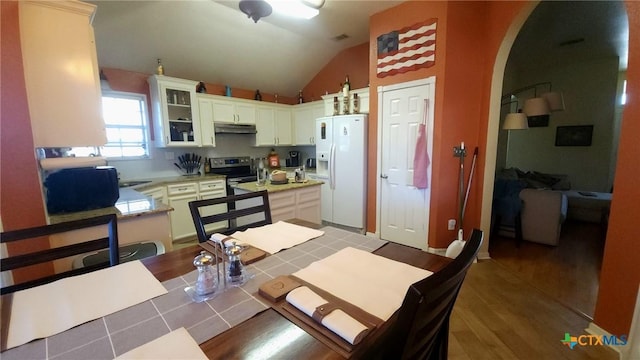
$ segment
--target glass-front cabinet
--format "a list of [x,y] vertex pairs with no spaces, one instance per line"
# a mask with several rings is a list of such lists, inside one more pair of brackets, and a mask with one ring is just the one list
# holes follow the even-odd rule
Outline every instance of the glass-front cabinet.
[[153,75],[148,80],[150,87],[155,134],[155,139],[157,146],[163,147],[180,146],[178,147],[202,146],[198,105],[195,88],[198,82],[159,75]]

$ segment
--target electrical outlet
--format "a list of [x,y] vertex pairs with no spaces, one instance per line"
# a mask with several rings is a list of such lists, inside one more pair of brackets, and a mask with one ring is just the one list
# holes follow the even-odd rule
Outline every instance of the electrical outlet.
[[168,160],[174,160],[175,157],[174,152],[167,151],[166,153],[165,151],[165,159]]
[[448,230],[455,230],[456,222],[456,220],[454,219],[449,219],[448,222]]

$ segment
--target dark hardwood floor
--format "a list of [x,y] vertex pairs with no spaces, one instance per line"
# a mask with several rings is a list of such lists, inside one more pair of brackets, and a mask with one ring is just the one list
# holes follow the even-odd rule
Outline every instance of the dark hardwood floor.
[[493,237],[490,242],[490,256],[499,264],[512,271],[519,277],[571,309],[591,319],[594,313],[599,283],[599,278],[604,246],[605,230],[598,224],[568,220],[563,225],[560,240],[558,246],[550,246],[524,241],[518,249],[514,239],[502,237]]

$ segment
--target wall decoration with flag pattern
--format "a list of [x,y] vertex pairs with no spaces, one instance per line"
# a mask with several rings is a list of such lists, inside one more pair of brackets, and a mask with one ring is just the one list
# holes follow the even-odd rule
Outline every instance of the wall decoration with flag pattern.
[[433,18],[420,23],[381,35],[377,39],[377,76],[380,78],[423,68],[432,67],[435,63],[435,54],[437,18]]

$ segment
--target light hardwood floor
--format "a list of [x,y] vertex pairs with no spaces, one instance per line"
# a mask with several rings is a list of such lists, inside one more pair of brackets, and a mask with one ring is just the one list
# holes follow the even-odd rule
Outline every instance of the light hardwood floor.
[[585,315],[589,318],[593,317],[599,284],[599,278],[604,248],[605,230],[598,224],[567,220],[563,226],[558,246],[550,246],[524,241],[519,248],[515,246],[515,239],[495,237],[490,244],[490,254],[492,258],[514,272],[520,277],[532,285],[569,307]]
[[584,346],[576,345],[572,350],[561,342],[566,333],[575,336],[586,334],[584,330],[590,321],[535,287],[495,260],[484,260],[472,265],[468,273],[455,305],[450,322],[449,358],[453,360],[488,359],[595,359],[603,360],[618,359],[617,353],[608,347],[600,346]]

